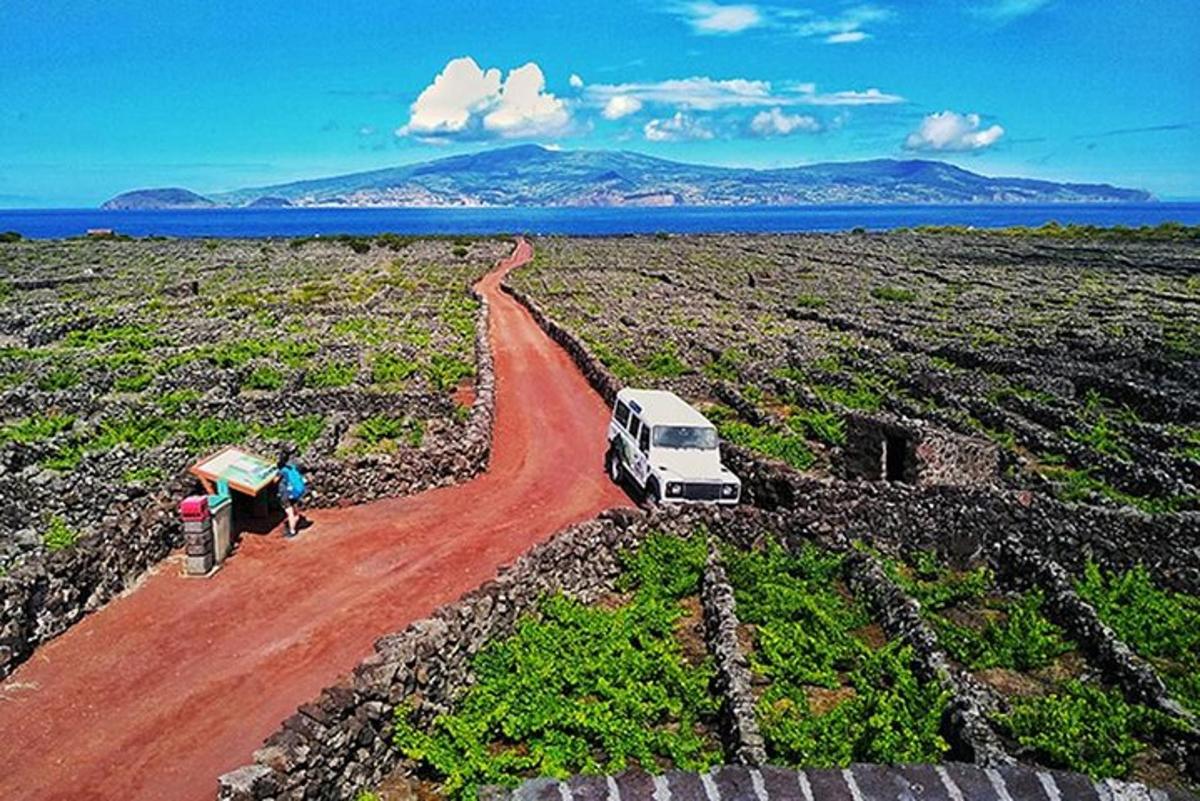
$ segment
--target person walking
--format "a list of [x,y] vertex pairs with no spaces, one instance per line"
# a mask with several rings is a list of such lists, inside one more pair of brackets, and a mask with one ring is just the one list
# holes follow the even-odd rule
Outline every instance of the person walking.
[[283,537],[290,539],[296,536],[303,519],[299,512],[299,505],[306,492],[306,483],[299,468],[286,449],[279,454],[277,465],[278,476],[277,491],[279,502],[286,515],[286,530]]

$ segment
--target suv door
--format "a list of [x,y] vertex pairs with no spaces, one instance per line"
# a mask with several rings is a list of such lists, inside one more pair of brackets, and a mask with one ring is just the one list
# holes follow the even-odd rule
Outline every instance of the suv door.
[[649,462],[650,440],[650,427],[639,420],[639,427],[635,435],[634,460],[634,466],[633,471],[639,482],[644,486],[649,476],[650,468]]

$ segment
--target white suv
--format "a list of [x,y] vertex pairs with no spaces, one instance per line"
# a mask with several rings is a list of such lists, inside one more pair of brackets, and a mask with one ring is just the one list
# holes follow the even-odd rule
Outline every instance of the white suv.
[[737,504],[742,482],[721,463],[716,427],[700,413],[673,393],[667,391],[623,389],[618,393],[608,431],[609,448],[606,457],[606,468],[613,481],[619,483],[626,474],[644,491],[646,499],[655,502],[714,502],[724,504]]

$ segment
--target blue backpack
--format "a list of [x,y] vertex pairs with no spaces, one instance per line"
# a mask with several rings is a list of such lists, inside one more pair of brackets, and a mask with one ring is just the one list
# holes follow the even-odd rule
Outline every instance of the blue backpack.
[[287,495],[290,500],[299,500],[306,494],[306,483],[301,473],[295,465],[289,464],[280,469],[281,479],[287,483]]

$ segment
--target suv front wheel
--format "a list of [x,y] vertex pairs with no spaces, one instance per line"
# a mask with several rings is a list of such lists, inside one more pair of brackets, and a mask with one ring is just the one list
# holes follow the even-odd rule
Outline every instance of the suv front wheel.
[[658,506],[661,502],[661,494],[659,482],[656,477],[650,477],[646,482],[643,495],[645,503],[651,506]]

